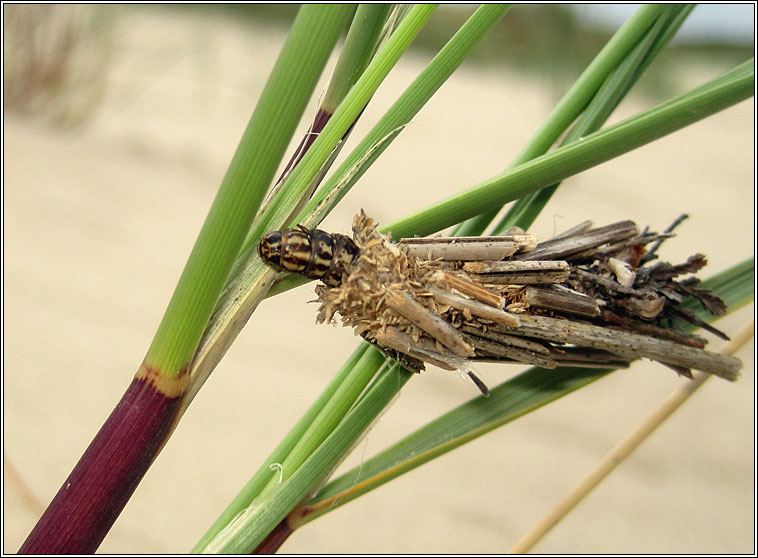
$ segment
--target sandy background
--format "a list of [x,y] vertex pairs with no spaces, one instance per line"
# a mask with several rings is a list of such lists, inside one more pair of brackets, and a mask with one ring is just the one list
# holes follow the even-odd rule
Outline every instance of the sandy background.
[[[4,352],[4,552],[15,551],[125,390],[155,331],[195,237],[285,35],[275,26],[252,27],[213,16],[200,17],[152,10],[123,11],[110,33],[112,57],[102,104],[87,126],[73,132],[49,127],[43,119],[6,115],[4,127]],[[291,553],[503,553],[559,501],[625,435],[684,381],[659,365],[639,363],[446,455],[295,532],[281,551]],[[264,302],[194,403],[99,550],[105,553],[169,553],[189,550],[350,354],[357,343],[349,330],[315,325],[311,285]],[[534,549],[541,553],[751,553],[755,551],[755,414],[753,341],[740,352],[745,375],[736,385],[714,379]],[[628,218],[660,230],[685,210],[692,217],[664,247],[663,256],[676,262],[699,250],[709,255],[708,276],[754,254],[753,100],[568,181],[532,229],[543,238],[591,217],[600,225]],[[326,230],[347,231],[352,214],[361,208],[386,223],[500,172],[543,120],[556,101],[551,84],[504,70],[462,67],[325,222]],[[346,463],[349,468],[476,394],[472,385],[449,373],[433,370],[414,379]],[[353,138],[359,138],[427,62],[425,56],[404,57],[367,111]],[[705,66],[678,77],[682,90],[726,69]],[[734,335],[752,318],[753,305],[722,321],[719,327]],[[480,373],[491,386],[521,370],[518,366],[482,367]],[[619,112],[625,116],[647,107],[652,102],[633,98]]]

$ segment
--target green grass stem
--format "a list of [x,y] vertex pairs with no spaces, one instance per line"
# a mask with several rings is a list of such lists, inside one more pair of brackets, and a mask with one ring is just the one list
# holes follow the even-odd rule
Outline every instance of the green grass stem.
[[253,225],[242,249],[240,259],[247,260],[254,251],[260,237],[270,230],[275,230],[282,227],[307,190],[308,186],[328,159],[340,140],[354,123],[384,79],[430,17],[436,6],[432,5],[415,5],[373,59],[360,78],[337,109],[309,150],[285,181],[277,196],[272,198],[267,208]]
[[310,521],[445,453],[597,380],[610,372],[606,370],[565,367],[550,369],[532,368],[491,389],[489,397],[477,397],[443,415],[395,444],[375,457],[364,462],[360,466],[345,473],[328,484],[320,491],[317,497],[305,506],[301,517],[292,518],[295,524],[302,524]]
[[369,389],[366,396],[359,401],[347,416],[318,448],[290,478],[277,485],[277,489],[265,499],[258,499],[248,508],[242,512],[201,550],[207,553],[249,553],[257,547],[274,528],[306,495],[311,488],[329,471],[336,466],[344,453],[349,450],[391,400],[397,392],[413,374],[394,363],[381,373]]
[[[480,41],[505,14],[509,5],[482,5],[461,27],[369,132],[307,205],[292,224],[306,222],[316,211],[323,218],[333,206],[337,204],[352,186],[391,143],[400,132],[463,62]],[[348,183],[343,183],[344,178],[352,173]],[[320,220],[308,226],[315,226]]]
[[[565,145],[600,129],[655,56],[673,36],[695,6],[689,5],[670,6],[660,14],[659,18],[637,45],[607,78],[577,122],[562,141],[561,145]],[[526,230],[529,228],[560,185],[554,184],[519,198],[493,229],[492,234],[498,234],[514,225]],[[474,218],[467,222],[483,225],[486,217],[480,219]],[[469,226],[468,231],[473,232],[473,226]],[[490,211],[487,216],[493,215]]]
[[493,206],[499,206],[635,149],[698,121],[750,97],[753,93],[754,72],[752,59],[723,75],[681,96],[625,120],[511,169],[419,212],[383,227],[383,232],[390,232],[395,239],[416,235],[426,236],[474,216]]
[[[643,5],[613,36],[588,66],[551,112],[543,124],[510,164],[506,170],[516,167],[547,152],[576,119],[590,102],[602,84],[653,25],[666,10],[672,8],[659,5]],[[496,216],[502,204],[484,208],[481,213],[470,218],[456,227],[454,234],[458,236],[480,235]]]
[[[254,221],[260,218],[267,207],[269,201],[276,197],[284,186],[283,182],[290,172],[302,159],[333,115],[338,106],[342,102],[368,65],[382,38],[394,28],[388,21],[388,16],[391,12],[391,5],[366,4],[358,7],[354,16],[324,97],[311,124],[274,187],[269,193],[266,200],[259,208]],[[290,211],[291,216],[300,211],[321,182],[344,145],[352,129],[351,125],[325,162],[311,180],[297,203]],[[246,253],[244,249],[236,260],[227,280],[228,284],[244,270]],[[251,230],[243,246],[251,239]]]
[[146,363],[163,374],[175,375],[187,366],[196,348],[254,215],[271,181],[310,96],[334,46],[352,11],[349,5],[306,5],[300,10],[217,194],[146,356]]
[[362,356],[352,367],[350,372],[342,381],[333,395],[326,403],[320,412],[314,418],[298,442],[281,463],[281,475],[278,479],[274,478],[269,481],[267,488],[271,489],[277,483],[288,479],[318,447],[344,417],[355,403],[374,377],[377,371],[386,362],[386,358],[378,349],[370,348],[362,352]]
[[392,4],[360,4],[354,17],[333,74],[321,105],[322,109],[330,113],[334,113],[349,91],[358,80],[368,65],[376,50],[385,24],[392,8]]
[[369,348],[369,344],[361,343],[312,405],[259,468],[234,499],[194,547],[192,553],[200,553],[216,535],[251,503],[277,473],[270,467],[274,464],[281,464],[294,448],[324,407],[328,403]]

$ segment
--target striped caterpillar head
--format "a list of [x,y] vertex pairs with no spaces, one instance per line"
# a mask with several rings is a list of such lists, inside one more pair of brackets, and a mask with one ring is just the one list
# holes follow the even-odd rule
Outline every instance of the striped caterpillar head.
[[330,234],[318,229],[308,229],[301,227],[297,229],[284,229],[267,233],[261,240],[258,247],[258,252],[263,261],[278,271],[287,271],[300,274],[312,279],[320,279],[328,286],[337,286],[358,256],[359,250],[356,244],[349,237],[336,233]]
[[258,254],[264,262],[279,271],[282,270],[280,263],[281,252],[282,248],[282,235],[281,231],[273,231],[266,234],[260,241],[258,247]]

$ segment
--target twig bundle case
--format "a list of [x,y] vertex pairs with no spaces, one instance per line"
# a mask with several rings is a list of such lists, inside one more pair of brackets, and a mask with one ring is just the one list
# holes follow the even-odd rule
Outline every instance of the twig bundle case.
[[[698,278],[674,279],[698,271],[707,263],[700,253],[677,266],[661,262],[650,264],[661,241],[671,236],[671,228],[661,235],[640,230],[629,220],[594,229],[589,221],[538,245],[535,237],[515,228],[498,237],[412,238],[394,243],[378,231],[375,222],[362,212],[354,217],[352,241],[358,250],[343,254],[336,250],[331,253],[341,272],[330,274],[330,283],[317,285],[319,323],[332,322],[337,315],[359,335],[411,370],[422,371],[425,363],[467,373],[486,395],[486,386],[473,374],[472,363],[479,360],[527,363],[545,368],[567,365],[622,368],[637,358],[655,359],[687,377],[694,368],[732,381],[737,379],[742,364],[738,359],[704,350],[706,341],[676,328],[681,322],[697,325],[725,339],[726,335],[707,325],[680,304],[688,295],[696,298],[711,314],[724,314],[724,303],[710,292],[698,287]],[[281,244],[280,257],[296,255],[302,260],[293,268],[312,269],[309,259],[323,259],[323,251],[315,244],[309,249],[300,242],[294,248]],[[326,233],[313,231],[310,237],[321,239]],[[267,249],[259,250],[265,260]]]

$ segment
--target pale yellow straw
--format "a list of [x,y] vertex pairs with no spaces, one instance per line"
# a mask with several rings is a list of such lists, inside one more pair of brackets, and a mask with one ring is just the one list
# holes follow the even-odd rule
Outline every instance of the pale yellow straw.
[[[609,452],[590,474],[559,503],[553,510],[519,540],[508,552],[514,554],[523,554],[528,552],[564,517],[596,487],[614,468],[622,462],[664,421],[701,386],[712,375],[701,373],[695,373],[695,377],[673,393],[663,405],[644,421],[641,425]],[[722,354],[733,355],[753,336],[754,322],[751,321],[743,330],[721,349]]]

